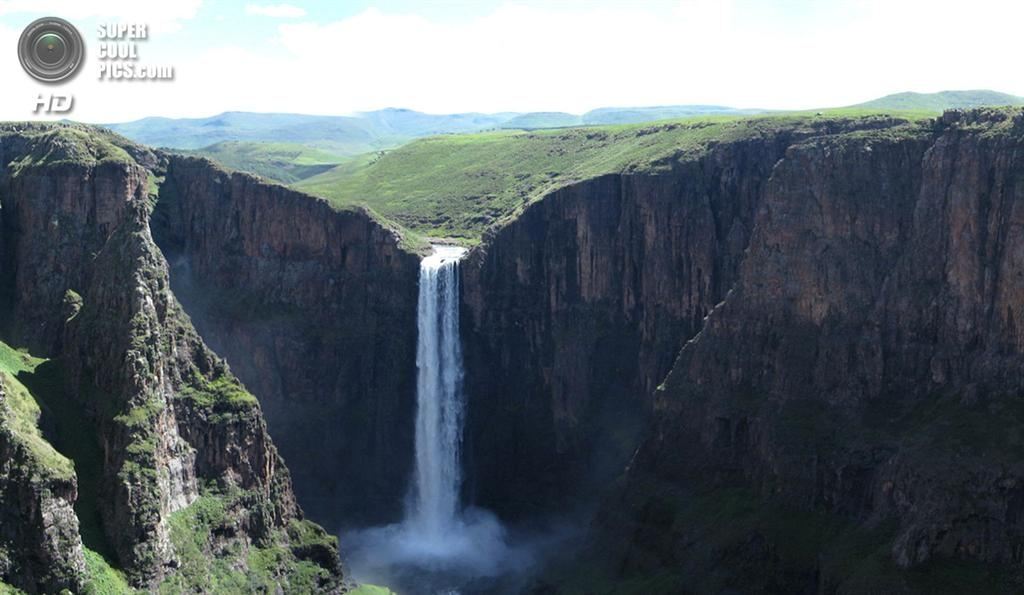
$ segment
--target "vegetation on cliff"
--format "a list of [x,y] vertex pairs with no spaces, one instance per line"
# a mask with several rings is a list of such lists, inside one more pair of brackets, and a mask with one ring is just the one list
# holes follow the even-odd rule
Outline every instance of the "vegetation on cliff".
[[229,537],[244,533],[251,506],[260,502],[257,496],[229,486],[226,490],[211,485],[206,488],[202,496],[186,508],[172,514],[170,537],[179,558],[180,570],[166,579],[159,586],[159,593],[173,594],[194,591],[197,587],[212,593],[272,593],[279,590],[292,594],[317,593],[329,590],[332,580],[330,572],[317,561],[317,556],[334,556],[338,541],[321,528],[306,521],[294,520],[286,527],[255,543]]
[[[0,342],[0,390],[6,394],[13,418],[0,421],[14,432],[33,454],[26,462],[31,476],[44,483],[49,478],[71,481],[78,480],[78,498],[73,504],[84,546],[84,562],[83,591],[88,594],[104,595],[135,592],[128,585],[123,573],[113,568],[108,561],[111,554],[100,523],[97,499],[101,452],[93,434],[82,421],[82,412],[62,389],[59,367],[52,362],[12,348]],[[43,436],[42,425],[52,437],[53,445]],[[73,559],[73,552],[63,552],[62,556]]]
[[[0,344],[0,367],[4,412],[0,425],[14,440],[0,434],[0,520],[11,543],[0,543],[0,577],[26,592],[118,593],[160,588],[174,592],[209,592],[211,575],[257,590],[302,593],[338,590],[342,575],[335,539],[301,517],[287,471],[269,437],[257,401],[204,344],[170,292],[167,265],[151,237],[148,223],[163,177],[163,157],[111,133],[77,125],[6,124],[0,128],[0,233],[3,237],[3,257],[0,261],[0,327],[6,340],[48,356],[41,360]],[[196,516],[209,510],[222,511],[219,520]]]
[[4,343],[0,343],[0,382],[6,395],[7,407],[0,411],[5,414],[6,425],[29,449],[36,464],[38,473],[63,478],[72,478],[74,471],[71,461],[60,453],[44,438],[39,426],[42,410],[37,399],[18,378],[19,374],[31,374],[44,360],[35,358],[24,352],[14,350]]

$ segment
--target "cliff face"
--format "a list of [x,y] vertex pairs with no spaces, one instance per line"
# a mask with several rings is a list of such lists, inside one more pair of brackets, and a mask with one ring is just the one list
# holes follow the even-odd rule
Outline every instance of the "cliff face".
[[[951,559],[999,565],[994,572],[953,565],[945,588],[976,588],[990,580],[994,590],[1013,590],[1021,577],[1001,576],[1019,564],[1024,539],[1021,443],[1022,337],[1018,326],[1024,304],[1024,187],[1024,114],[995,111],[949,113],[933,127],[814,138],[792,145],[772,171],[735,284],[683,349],[655,400],[654,431],[632,461],[625,486],[606,506],[600,522],[626,573],[670,568],[699,590],[734,586],[806,592],[858,592],[877,587],[893,592],[929,590],[921,575],[897,570]],[[751,512],[772,502],[784,508],[769,519]]]
[[650,408],[653,391],[669,371],[681,345],[701,328],[705,316],[733,287],[772,168],[790,144],[801,138],[895,125],[899,122],[885,118],[840,124],[828,120],[805,128],[785,127],[752,139],[714,144],[702,156],[666,163],[659,173],[609,175],[576,184],[546,196],[473,252],[463,267],[467,386],[470,402],[468,429],[471,487],[478,502],[507,515],[550,510],[552,501],[570,505],[565,496],[594,494],[621,471],[636,445]]
[[173,287],[209,344],[230,361],[236,374],[259,396],[271,429],[295,479],[297,493],[311,517],[334,528],[350,522],[396,519],[411,471],[415,385],[415,358],[418,257],[398,247],[398,237],[361,212],[340,212],[308,196],[240,174],[227,174],[204,160],[171,157],[157,207],[155,232],[173,267]]
[[66,588],[77,592],[84,586],[85,564],[78,520],[73,509],[77,494],[77,484],[73,474],[58,472],[48,467],[16,429],[17,423],[9,395],[10,388],[0,385],[0,500],[6,504],[0,509],[0,580],[26,592],[32,592],[40,588],[52,593]]
[[[751,211],[766,175],[781,148],[770,141],[737,149],[738,158],[689,163],[668,174],[653,176],[611,175],[583,182],[549,195],[500,232],[463,265],[467,388],[471,399],[468,442],[471,484],[480,503],[508,514],[543,510],[589,481],[598,482],[622,468],[640,429],[648,395],[668,370],[682,338],[690,335],[729,285],[749,233]],[[738,197],[735,202],[722,201],[722,195]]]
[[[181,588],[216,588],[217,578],[234,578],[230,571],[207,574],[207,583],[191,584],[203,565],[231,550],[242,554],[231,570],[286,586],[308,565],[311,541],[298,538],[318,530],[302,521],[286,470],[268,436],[258,405],[199,338],[170,291],[166,263],[149,234],[151,194],[157,181],[153,169],[160,165],[158,156],[74,126],[9,131],[2,141],[4,170],[0,199],[3,215],[3,273],[8,340],[54,359],[62,372],[49,407],[72,403],[97,430],[90,438],[101,445],[99,494],[89,505],[96,508],[114,559],[138,586],[176,585]],[[216,502],[225,511],[220,526],[175,530],[200,500]],[[257,576],[259,570],[247,567],[246,556],[261,551],[280,551],[273,578]],[[320,587],[329,591],[340,579],[340,571],[328,554],[326,566],[311,571]],[[66,501],[74,501],[73,488],[64,491]],[[61,435],[70,432],[67,426],[55,428]]]
[[[1021,320],[1024,312],[1024,114],[983,109],[916,124],[885,118],[790,126],[709,145],[649,172],[602,176],[553,192],[475,248],[461,268],[468,410],[465,451],[470,499],[507,517],[558,511],[605,496],[594,529],[611,580],[640,577],[650,592],[935,592],[934,587],[994,591],[1018,588],[1024,539],[1024,387]],[[257,396],[296,480],[296,494],[316,519],[330,524],[393,519],[406,492],[412,457],[418,258],[363,212],[337,212],[321,201],[194,159],[163,156],[71,128],[6,130],[0,136],[0,324],[4,339],[51,360],[15,377],[43,402],[39,421],[9,405],[17,385],[4,375],[0,403],[0,497],[20,504],[0,511],[0,579],[28,591],[79,590],[90,580],[82,556],[104,547],[138,587],[229,592],[253,585],[305,592],[339,590],[340,572],[334,540],[301,517],[290,475],[269,436],[260,406],[198,335],[226,357]],[[61,448],[62,411],[77,412],[96,448],[96,474],[82,473],[89,461]],[[36,431],[74,459],[76,473],[55,473],[64,466]],[[610,495],[605,487],[626,468]]]

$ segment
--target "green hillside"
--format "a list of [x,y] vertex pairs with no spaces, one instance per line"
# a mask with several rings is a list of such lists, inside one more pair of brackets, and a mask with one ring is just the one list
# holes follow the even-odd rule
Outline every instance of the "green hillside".
[[562,112],[535,112],[514,117],[501,125],[502,128],[511,129],[533,129],[554,128],[576,126],[582,125],[583,121],[581,117],[576,115]]
[[[34,474],[40,478],[52,477],[65,478],[77,476],[79,493],[75,505],[85,550],[88,593],[108,593],[112,595],[131,592],[122,573],[112,568],[107,560],[112,554],[101,526],[98,495],[101,477],[102,451],[88,427],[80,422],[84,413],[63,389],[63,382],[59,366],[50,361],[35,357],[0,342],[0,381],[5,397],[0,403],[0,432],[11,432],[15,440],[24,444],[31,456],[29,463],[35,466]],[[58,435],[55,444],[48,441],[40,428],[45,417],[45,426]]]
[[272,180],[288,184],[296,182],[325,172],[344,162],[346,158],[321,150],[299,144],[240,141],[225,141],[201,149],[181,152],[187,154],[209,158],[231,169],[256,174]]
[[917,93],[909,92],[893,94],[856,105],[861,108],[893,110],[917,110],[940,111],[957,108],[970,108],[990,106],[1024,105],[1024,98],[1004,93],[987,90],[964,90],[960,91],[945,91],[934,93]]
[[[533,200],[563,185],[604,174],[648,170],[667,165],[670,159],[704,150],[711,141],[725,141],[767,134],[782,127],[812,128],[862,117],[875,118],[884,117],[864,110],[835,110],[827,118],[810,113],[747,118],[720,116],[644,125],[630,125],[535,131],[508,131],[436,137],[418,140],[381,155],[366,156],[293,185],[297,189],[326,198],[339,207],[362,205],[384,218],[425,236],[452,238],[468,244],[478,243],[486,229],[512,218]],[[928,113],[901,113],[907,119],[927,117]]]

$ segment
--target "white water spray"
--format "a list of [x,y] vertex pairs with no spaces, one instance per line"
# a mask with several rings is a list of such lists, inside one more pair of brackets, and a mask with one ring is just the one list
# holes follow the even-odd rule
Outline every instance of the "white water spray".
[[459,329],[459,278],[458,261],[465,253],[465,249],[453,247],[436,247],[434,254],[422,260],[419,279],[417,369],[417,413],[415,431],[415,477],[412,507],[408,519],[425,539],[443,540],[456,530],[461,482],[461,451],[464,406],[462,390],[463,366]]
[[463,248],[435,246],[434,253],[421,262],[419,277],[417,367],[417,409],[415,431],[415,465],[406,517],[401,523],[342,535],[350,545],[348,560],[356,580],[390,585],[402,592],[451,595],[459,593],[466,584],[480,585],[481,580],[504,583],[534,565],[534,541],[511,548],[505,529],[494,515],[481,509],[463,510],[460,503],[462,438],[465,401],[462,390],[463,366],[459,324],[459,259],[466,253]]

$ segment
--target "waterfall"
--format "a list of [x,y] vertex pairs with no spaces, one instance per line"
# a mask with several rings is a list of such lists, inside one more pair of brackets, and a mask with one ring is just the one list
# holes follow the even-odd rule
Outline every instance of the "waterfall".
[[432,255],[422,259],[419,276],[417,369],[417,411],[415,431],[415,474],[412,489],[412,502],[408,520],[424,538],[442,539],[456,530],[461,482],[461,450],[464,404],[462,391],[463,365],[459,329],[459,259],[466,253],[463,248],[438,246]]
[[464,372],[459,327],[459,261],[466,251],[462,248],[435,246],[433,254],[421,261],[417,318],[417,408],[415,426],[415,467],[409,490],[409,504],[403,522],[347,534],[350,546],[348,560],[356,580],[389,584],[400,591],[436,595],[458,595],[466,585],[478,588],[490,580],[496,588],[508,577],[518,575],[534,565],[533,544],[526,542],[518,548],[510,547],[503,525],[492,513],[478,508],[462,509],[459,496],[461,484],[461,450],[465,402],[462,386]]

